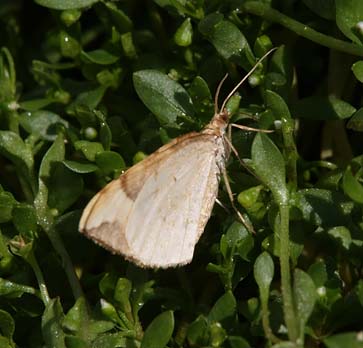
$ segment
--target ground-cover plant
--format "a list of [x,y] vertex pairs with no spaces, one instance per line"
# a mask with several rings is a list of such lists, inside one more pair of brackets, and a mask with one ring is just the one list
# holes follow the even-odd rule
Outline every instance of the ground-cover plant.
[[[363,77],[363,4],[362,0],[227,0],[102,0],[2,0],[0,7],[0,347],[105,348],[221,347],[232,348],[265,347],[283,348],[298,347],[363,347],[363,256],[362,185],[363,165],[361,133],[363,129],[362,89]],[[178,135],[202,129],[213,116],[215,89],[227,71],[229,76],[221,91],[221,100],[265,53],[273,47],[278,48],[257,69],[227,105],[232,122],[250,127],[275,130],[267,134],[233,129],[232,141],[245,167],[233,153],[227,164],[229,180],[239,209],[254,232],[249,231],[240,221],[232,208],[224,183],[220,185],[219,202],[195,251],[193,262],[185,267],[163,270],[142,269],[100,248],[77,232],[82,210],[94,194],[123,171]]]

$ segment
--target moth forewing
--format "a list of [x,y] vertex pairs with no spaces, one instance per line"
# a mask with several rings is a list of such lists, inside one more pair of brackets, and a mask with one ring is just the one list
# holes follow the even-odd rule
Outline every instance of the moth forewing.
[[210,216],[217,195],[221,168],[224,164],[226,153],[223,138],[219,127],[216,135],[213,125],[200,133],[192,133],[178,138],[171,144],[166,145],[143,161],[132,167],[117,179],[111,182],[92,199],[83,213],[80,224],[80,231],[112,252],[121,254],[142,266],[164,268],[189,263],[192,259],[195,245],[199,239]]

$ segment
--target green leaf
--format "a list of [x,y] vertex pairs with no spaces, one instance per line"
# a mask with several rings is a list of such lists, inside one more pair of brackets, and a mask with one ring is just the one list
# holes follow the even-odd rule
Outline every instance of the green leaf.
[[0,51],[0,98],[1,102],[5,101],[8,102],[12,102],[16,97],[16,74],[14,61],[12,56],[10,52],[6,47],[2,47]]
[[83,325],[85,324],[84,322],[88,317],[88,312],[86,300],[85,301],[84,297],[80,297],[76,302],[74,305],[68,312],[65,316],[62,322],[63,327],[70,331],[71,333],[75,334],[81,330]]
[[61,13],[60,18],[62,21],[66,26],[67,27],[69,27],[77,22],[80,18],[83,12],[77,9],[72,9],[70,10],[66,10]]
[[87,90],[78,94],[75,100],[69,105],[66,112],[72,115],[75,115],[80,108],[81,110],[83,106],[90,110],[94,110],[100,103],[107,89],[107,87],[100,85],[102,86],[100,86],[96,88]]
[[352,242],[352,238],[349,229],[343,226],[338,226],[330,229],[329,229],[327,233],[332,237],[338,241],[338,242],[344,249],[349,250],[350,246]]
[[258,318],[260,314],[260,304],[259,300],[255,297],[253,297],[242,303],[239,303],[239,305],[238,309],[249,322],[252,322]]
[[87,7],[92,5],[101,0],[35,0],[35,2],[42,6],[57,10],[62,10],[77,9]]
[[47,182],[51,174],[52,169],[57,162],[63,162],[65,154],[64,138],[62,133],[60,133],[55,140],[44,156],[41,163],[39,171],[39,179],[38,192],[35,198],[34,203],[36,210],[38,222],[44,228],[48,229],[51,222],[53,218],[50,214],[48,207],[48,191]]
[[185,119],[194,115],[193,105],[190,97],[184,88],[178,83],[159,71],[153,70],[141,70],[133,74],[134,87],[139,97],[144,103],[155,115],[163,126],[179,127],[180,125],[178,118]]
[[[145,273],[141,271],[137,271],[128,273],[128,279],[132,280],[133,286],[133,291],[130,298],[133,310],[133,313],[137,313],[144,305],[147,301],[155,295],[155,291],[153,288],[155,281],[153,280],[147,281],[145,278]],[[131,266],[132,268],[135,269],[135,267]]]
[[347,201],[341,193],[328,190],[318,189],[312,188],[314,189],[306,189],[298,191],[291,202],[300,210],[303,219],[314,225],[326,227],[331,227],[348,224],[349,219],[345,214],[343,208]]
[[19,120],[22,127],[30,134],[38,136],[42,139],[50,141],[54,141],[56,137],[58,132],[58,128],[60,125],[68,127],[68,123],[56,114],[50,111],[42,110],[37,111],[24,113],[19,116]]
[[228,291],[218,299],[214,305],[209,313],[208,318],[209,322],[219,322],[223,324],[226,320],[227,321],[235,316],[236,312],[236,306],[237,306],[235,297],[231,291]]
[[203,346],[207,345],[209,338],[209,326],[207,320],[203,315],[199,315],[188,327],[187,332],[187,337],[188,341],[191,346]]
[[100,65],[107,65],[114,64],[119,58],[119,57],[112,54],[105,50],[101,49],[97,49],[97,50],[86,52],[82,51],[81,56],[81,58],[85,61],[89,63],[92,63]]
[[[62,326],[69,332],[78,337],[71,338],[72,336],[66,337],[67,347],[71,340],[75,347],[89,347],[91,342],[100,334],[110,330],[114,327],[114,324],[108,321],[100,320],[91,320],[88,305],[84,297],[79,297],[73,307],[68,311],[62,322]],[[82,341],[78,341],[79,338],[82,338]]]
[[45,107],[54,102],[54,99],[52,98],[43,98],[39,99],[35,99],[27,100],[20,102],[19,103],[20,108],[27,111],[36,111]]
[[226,330],[222,327],[220,323],[216,322],[212,322],[214,323],[211,323],[209,328],[210,330],[210,345],[213,347],[221,347],[224,341],[226,340],[227,336]]
[[254,241],[252,236],[247,230],[244,225],[238,222],[233,222],[227,231],[225,235],[222,236],[220,244],[220,248],[221,252],[225,258],[233,257],[235,255],[239,255],[243,259],[247,261],[249,260],[249,255],[254,245]]
[[101,299],[100,302],[100,309],[103,315],[110,320],[115,323],[119,323],[120,319],[116,309],[112,304],[103,299]]
[[271,257],[268,252],[262,252],[257,258],[254,265],[254,276],[260,290],[261,300],[266,301],[268,300],[270,286],[273,279],[274,273],[274,265],[273,261]]
[[37,218],[36,213],[34,207],[25,203],[20,203],[15,206],[12,212],[13,222],[18,232],[24,236],[30,237],[34,236],[37,230]]
[[299,100],[296,104],[292,105],[292,112],[295,118],[300,118],[312,120],[333,120],[344,119],[348,118],[352,116],[356,110],[353,106],[346,102],[333,96],[325,97],[316,96],[312,96]]
[[232,348],[250,348],[251,346],[251,344],[242,337],[240,336],[228,336],[228,341],[231,347]]
[[48,347],[57,348],[67,348],[65,344],[65,336],[62,327],[62,323],[64,316],[63,310],[60,302],[59,297],[55,299],[51,299],[49,303],[47,304],[44,312],[42,316],[42,320],[41,325],[43,336],[45,342]]
[[247,41],[245,37],[235,24],[227,20],[225,20],[218,14],[211,14],[202,20],[199,24],[199,29],[201,33],[207,37],[207,38],[213,45],[221,57],[225,59],[240,65],[248,71],[254,63],[254,57]]
[[214,112],[214,105],[209,87],[206,81],[200,76],[196,76],[189,87],[188,92],[192,100],[196,114],[200,116],[201,119],[205,122],[209,122],[211,117]]
[[112,135],[110,128],[107,123],[105,115],[100,111],[95,109],[94,113],[98,120],[99,120],[100,126],[100,140],[105,150],[109,150],[111,145]]
[[363,280],[361,279],[360,279],[357,284],[355,288],[355,291],[359,299],[361,306],[363,306]]
[[47,178],[50,176],[52,167],[56,162],[62,162],[64,159],[65,154],[64,137],[62,133],[60,133],[57,137],[44,156],[40,166],[39,173],[39,177],[42,178]]
[[12,298],[16,298],[20,297],[25,293],[31,294],[33,295],[37,294],[37,291],[33,288],[29,286],[17,284],[8,280],[6,280],[2,278],[0,278],[0,295],[4,297]]
[[3,348],[14,348],[15,346],[15,344],[8,338],[0,336],[0,346]]
[[153,320],[149,325],[145,331],[143,338],[141,342],[141,348],[164,348],[167,344],[171,338],[174,328],[174,317],[172,311],[165,311],[159,315],[155,318]]
[[297,343],[286,341],[284,341],[273,345],[273,346],[270,347],[272,348],[297,348],[299,347],[295,344]]
[[363,187],[360,183],[353,175],[350,167],[348,167],[345,172],[343,176],[343,189],[346,195],[348,196],[354,201],[360,204],[363,204]]
[[193,30],[190,18],[188,18],[184,20],[184,21],[179,27],[175,33],[174,35],[174,39],[175,43],[179,46],[185,47],[189,46],[192,42]]
[[65,166],[61,163],[57,163],[57,165],[54,165],[48,184],[48,207],[57,209],[59,213],[62,213],[74,203],[78,200],[83,191],[83,180],[81,176],[71,171]]
[[312,312],[313,311],[317,296],[316,289],[313,281],[308,274],[299,269],[295,269],[294,274],[294,285],[293,290],[296,308],[297,316],[300,322],[300,327],[302,333],[304,328],[304,327]]
[[65,338],[65,343],[67,348],[88,348],[89,346],[89,344],[83,339],[79,337],[68,335],[66,335]]
[[285,162],[277,146],[272,142],[268,136],[263,133],[258,133],[253,142],[251,152],[254,169],[257,175],[272,192],[277,203],[282,203],[286,204],[288,195],[285,178]]
[[[271,49],[273,48],[273,44],[270,37],[264,34],[256,38],[256,40],[254,44],[253,50],[257,57],[261,57]],[[282,48],[285,46],[279,46]]]
[[110,300],[113,299],[114,293],[114,289],[115,289],[118,278],[114,273],[105,273],[99,283],[99,289],[101,293],[105,298]]
[[131,306],[129,298],[131,293],[132,288],[132,284],[131,283],[128,279],[124,278],[120,278],[117,282],[115,289],[114,298],[117,303],[122,311],[126,313],[131,313]]
[[14,320],[11,315],[7,312],[1,309],[0,310],[0,328],[1,336],[3,336],[7,338],[12,339],[15,329],[15,324]]
[[104,151],[104,149],[101,143],[97,142],[91,142],[83,140],[79,140],[74,143],[75,149],[81,151],[88,161],[94,162],[97,154],[98,154]]
[[[291,92],[291,88],[293,80],[294,72],[293,60],[291,56],[290,51],[287,47],[283,45],[278,48],[273,54],[269,63],[269,69],[265,76],[266,94],[266,101],[269,108],[271,108],[274,113],[282,109],[284,111],[287,106],[282,105],[281,106],[282,102],[274,99],[278,99],[277,97],[273,98],[273,96],[269,95],[272,90],[285,100],[287,100]],[[279,119],[282,117],[287,117],[291,114],[288,111],[281,115],[277,114],[274,116]],[[263,53],[264,55],[267,51]]]
[[347,128],[353,129],[353,130],[361,132],[363,131],[363,108],[361,108],[356,111],[348,122],[347,124]]
[[314,283],[317,288],[323,286],[326,282],[328,279],[327,267],[326,263],[322,260],[319,260],[314,263],[309,267],[308,272],[309,276],[311,277],[314,282]]
[[81,45],[76,38],[71,35],[67,32],[63,30],[61,30],[59,34],[60,48],[61,55],[68,58],[78,58],[81,52]]
[[263,185],[257,185],[259,186],[254,186],[247,189],[243,191],[238,194],[237,199],[238,203],[246,210],[250,217],[257,220],[262,220],[266,213],[267,209],[264,199],[264,189]]
[[359,22],[363,21],[363,2],[359,0],[351,0],[347,1],[345,0],[335,0],[336,12],[336,23],[339,28],[344,35],[354,42],[361,45],[362,43],[362,32],[359,36],[357,25]]
[[33,167],[33,155],[31,151],[22,140],[19,135],[13,132],[9,131],[0,131],[0,153],[4,156],[10,160],[18,167],[20,171],[25,171],[29,176],[32,171]]
[[117,7],[115,3],[109,2],[103,2],[104,6],[108,9],[113,24],[117,29],[119,33],[123,34],[131,31],[133,27],[133,25],[132,21],[121,9]]
[[88,323],[88,329],[87,327],[83,328],[84,332],[83,335],[85,336],[90,335],[90,339],[92,339],[101,334],[111,330],[115,328],[115,324],[110,321],[96,319],[94,320],[90,320]]
[[335,20],[335,1],[333,0],[303,0],[303,3],[312,11],[321,17],[325,19],[331,20]]
[[363,336],[361,331],[359,332],[349,332],[333,335],[324,339],[323,340],[323,341],[327,348],[340,348],[344,347],[355,348],[362,348],[363,346]]
[[272,112],[275,118],[275,119],[279,120],[284,119],[289,120],[291,117],[289,109],[284,99],[280,95],[275,92],[271,90],[266,90],[265,95],[267,106]]
[[352,66],[352,68],[351,68],[354,74],[358,81],[359,81],[363,83],[363,60],[362,60],[355,62]]
[[98,337],[92,342],[92,348],[120,348],[127,347],[127,340],[122,332],[119,332],[115,333],[105,334]]
[[133,38],[132,32],[128,32],[121,35],[121,42],[122,46],[125,56],[131,60],[137,58],[137,53]]
[[121,171],[122,170],[126,168],[126,166],[125,162],[121,156],[117,153],[113,151],[105,151],[98,153],[95,158],[95,161],[97,165],[104,173],[109,174],[113,173],[114,172],[120,173]]
[[96,165],[88,162],[82,162],[76,161],[66,160],[62,162],[67,168],[76,173],[83,174],[90,173],[95,171],[99,168]]
[[17,203],[13,196],[10,192],[2,191],[0,191],[0,223],[9,222],[12,218],[12,213],[14,205]]

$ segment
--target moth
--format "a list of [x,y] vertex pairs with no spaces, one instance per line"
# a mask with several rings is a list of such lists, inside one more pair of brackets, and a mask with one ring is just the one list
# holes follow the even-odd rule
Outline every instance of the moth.
[[215,113],[209,124],[200,132],[193,132],[180,136],[160,148],[145,159],[131,167],[117,179],[112,181],[93,197],[84,210],[79,225],[80,232],[113,253],[120,254],[142,267],[165,268],[188,264],[192,261],[194,249],[209,219],[217,197],[220,178],[225,172],[225,166],[231,150],[231,145],[226,136],[226,131],[229,121],[229,114],[226,108],[226,103],[246,79],[251,75],[258,65],[270,52],[268,52],[237,85],[225,99],[219,111],[217,101],[220,88],[227,74],[218,87],[215,98]]

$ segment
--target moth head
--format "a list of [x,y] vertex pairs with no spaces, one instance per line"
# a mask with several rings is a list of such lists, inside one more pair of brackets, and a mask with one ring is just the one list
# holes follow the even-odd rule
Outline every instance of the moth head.
[[226,105],[231,98],[242,84],[248,79],[257,68],[263,60],[265,60],[267,56],[277,49],[277,47],[271,49],[261,57],[251,69],[237,84],[231,91],[224,100],[220,109],[219,110],[218,104],[218,100],[219,94],[223,84],[227,78],[228,77],[228,73],[226,74],[220,82],[217,88],[214,101],[214,107],[215,115],[219,114],[222,119],[227,118],[224,120],[228,121],[229,117],[229,113],[226,109]]

